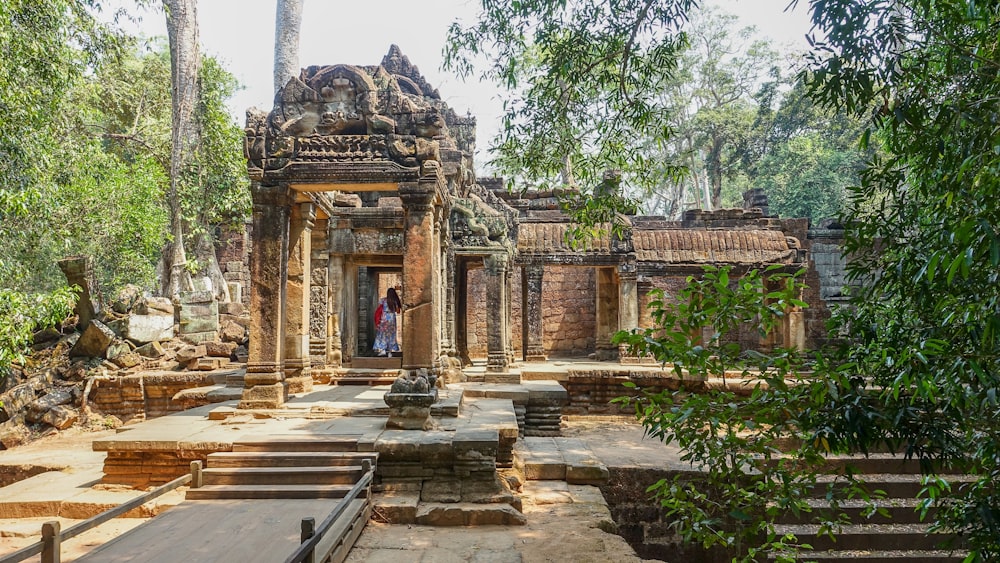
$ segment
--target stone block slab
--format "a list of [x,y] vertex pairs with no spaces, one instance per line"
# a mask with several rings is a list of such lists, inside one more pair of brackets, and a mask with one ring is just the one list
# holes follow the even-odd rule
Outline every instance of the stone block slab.
[[445,504],[431,503],[421,503],[417,510],[416,523],[420,525],[437,526],[521,525],[527,524],[526,517],[508,504],[486,504],[464,503]]
[[400,492],[392,492],[376,496],[373,500],[375,519],[392,524],[412,524],[416,523],[417,510],[420,499],[418,494],[410,492],[398,491]]

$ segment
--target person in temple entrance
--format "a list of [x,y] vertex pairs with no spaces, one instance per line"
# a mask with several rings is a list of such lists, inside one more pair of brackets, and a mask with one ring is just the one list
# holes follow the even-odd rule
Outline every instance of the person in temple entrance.
[[375,319],[376,335],[373,347],[374,352],[379,356],[390,356],[400,350],[396,334],[396,319],[402,308],[400,298],[394,288],[389,288],[386,297],[380,299],[375,312]]

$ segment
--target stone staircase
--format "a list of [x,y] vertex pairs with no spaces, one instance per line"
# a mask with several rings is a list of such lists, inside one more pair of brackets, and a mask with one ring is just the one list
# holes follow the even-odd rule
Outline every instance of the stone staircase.
[[609,470],[597,457],[584,441],[576,438],[560,437],[526,437],[515,445],[515,467],[520,470],[527,481],[546,481],[550,480],[565,481],[570,484],[589,485],[602,485],[609,479]]
[[[813,512],[796,515],[789,513],[779,520],[778,533],[794,533],[799,541],[811,545],[814,551],[802,553],[799,559],[824,563],[856,559],[868,563],[949,563],[962,561],[967,554],[960,539],[946,533],[928,533],[929,524],[921,520],[917,507],[917,496],[922,487],[919,463],[915,460],[907,460],[888,454],[873,454],[868,457],[831,456],[827,467],[828,475],[821,476],[808,501],[814,508]],[[833,538],[819,534],[819,520],[831,517],[827,494],[838,495],[837,484],[843,482],[846,469],[851,468],[857,478],[865,484],[870,492],[883,491],[886,497],[875,502],[878,507],[884,509],[886,514],[865,515],[866,502],[854,499],[841,500],[840,511],[850,518],[851,524],[841,527]],[[940,472],[951,483],[967,481],[968,476],[945,469]],[[945,541],[957,540],[945,548]],[[934,518],[931,510],[925,520]]]
[[190,500],[233,499],[296,499],[343,498],[364,474],[366,462],[372,466],[376,463],[378,454],[373,452],[357,452],[357,439],[341,437],[319,436],[292,436],[244,440],[234,443],[232,452],[219,452],[208,455],[206,467],[202,472],[202,486],[188,490],[186,498]]

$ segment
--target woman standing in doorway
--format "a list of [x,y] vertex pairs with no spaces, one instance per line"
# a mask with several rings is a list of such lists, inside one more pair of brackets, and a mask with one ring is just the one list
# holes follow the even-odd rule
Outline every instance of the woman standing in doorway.
[[386,297],[380,299],[375,314],[376,337],[373,346],[373,350],[379,356],[387,356],[400,351],[396,335],[396,319],[402,308],[401,302],[395,289],[389,287]]

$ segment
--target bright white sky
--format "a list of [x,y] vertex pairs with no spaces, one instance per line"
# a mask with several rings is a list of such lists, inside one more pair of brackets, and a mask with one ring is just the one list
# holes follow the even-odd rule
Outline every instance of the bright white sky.
[[[495,85],[465,82],[439,69],[447,28],[455,19],[468,23],[475,21],[479,0],[371,0],[367,2],[335,0],[305,0],[301,32],[300,66],[345,63],[363,65],[378,64],[392,43],[396,43],[454,110],[463,115],[468,110],[478,119],[477,144],[481,152],[497,132],[502,103]],[[275,0],[202,0],[197,6],[203,52],[218,57],[246,88],[229,102],[234,117],[242,124],[246,108],[254,106],[267,111],[272,107],[272,77]],[[722,11],[737,15],[742,25],[752,25],[779,44],[803,50],[809,21],[805,0],[792,13],[784,10],[790,0],[707,0],[705,4],[718,6]],[[147,13],[138,27],[146,35],[166,35],[164,16],[160,13]],[[481,153],[476,159],[480,168],[485,158]]]

